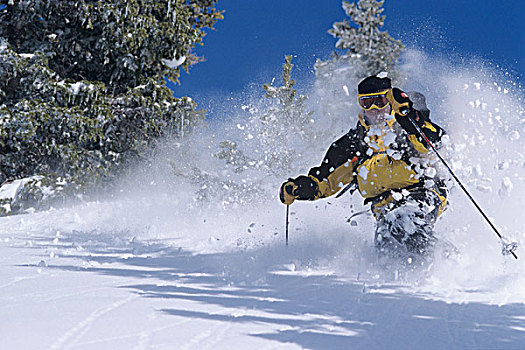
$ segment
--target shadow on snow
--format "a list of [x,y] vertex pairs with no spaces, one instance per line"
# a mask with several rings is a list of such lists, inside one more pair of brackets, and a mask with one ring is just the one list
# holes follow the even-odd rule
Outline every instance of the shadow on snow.
[[[70,236],[62,241],[63,257],[83,259],[103,263],[119,263],[117,267],[111,264],[106,267],[82,267],[71,265],[51,265],[47,268],[147,279],[147,283],[120,286],[147,298],[199,302],[204,310],[212,305],[224,308],[221,312],[167,308],[160,310],[165,314],[188,318],[216,321],[238,324],[255,323],[270,326],[275,331],[254,333],[249,335],[284,343],[292,343],[308,349],[389,348],[415,348],[442,349],[459,348],[522,349],[525,337],[525,307],[521,303],[498,306],[476,303],[459,304],[433,300],[426,297],[392,291],[393,284],[371,284],[348,280],[332,274],[309,273],[308,266],[316,263],[326,252],[321,249],[319,255],[305,261],[301,257],[301,247],[290,249],[268,246],[256,249],[226,253],[198,254],[156,243],[133,242],[121,248],[86,240],[83,247],[90,255],[66,254],[64,248],[69,248],[80,238]],[[300,271],[295,273],[282,267],[295,259]],[[47,238],[41,237],[39,247],[58,247]],[[124,259],[121,254],[132,254]]]

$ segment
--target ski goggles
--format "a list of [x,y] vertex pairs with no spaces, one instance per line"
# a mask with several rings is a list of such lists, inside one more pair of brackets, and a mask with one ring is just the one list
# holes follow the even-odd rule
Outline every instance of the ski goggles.
[[361,108],[365,110],[378,109],[382,109],[386,107],[389,103],[388,99],[386,97],[387,90],[368,94],[358,94],[358,102]]

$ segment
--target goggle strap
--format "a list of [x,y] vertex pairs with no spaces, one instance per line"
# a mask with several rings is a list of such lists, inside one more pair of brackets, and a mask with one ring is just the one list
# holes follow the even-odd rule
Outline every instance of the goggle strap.
[[358,94],[358,99],[362,97],[377,96],[383,95],[387,95],[385,94],[389,91],[388,89],[383,91],[378,92],[363,94]]

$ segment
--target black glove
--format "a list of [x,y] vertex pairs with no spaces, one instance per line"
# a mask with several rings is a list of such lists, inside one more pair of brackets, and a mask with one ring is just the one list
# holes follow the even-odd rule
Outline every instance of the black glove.
[[292,204],[295,199],[304,200],[313,200],[318,192],[318,186],[316,182],[311,178],[307,176],[300,176],[295,179],[290,178],[287,182],[283,183],[280,189],[279,197],[282,203],[288,205]]

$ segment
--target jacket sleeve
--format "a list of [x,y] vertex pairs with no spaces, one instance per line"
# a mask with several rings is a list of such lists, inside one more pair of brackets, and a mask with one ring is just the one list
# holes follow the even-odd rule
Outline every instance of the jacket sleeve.
[[[333,143],[329,148],[322,162],[319,166],[310,169],[307,178],[312,182],[304,189],[308,188],[308,193],[306,190],[302,192],[298,199],[315,200],[328,197],[340,191],[348,184],[354,180],[354,168],[360,156],[361,156],[355,135],[355,128],[348,133]],[[304,176],[299,177],[304,181]]]

